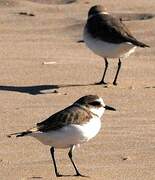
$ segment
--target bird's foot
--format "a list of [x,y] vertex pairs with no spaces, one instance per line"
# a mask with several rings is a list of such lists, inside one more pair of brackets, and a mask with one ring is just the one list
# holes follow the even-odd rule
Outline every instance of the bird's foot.
[[56,173],[56,174],[57,177],[61,177],[64,176],[58,173]]
[[95,85],[107,85],[107,83],[103,81],[102,81],[95,83]]
[[78,172],[78,173],[73,176],[77,176],[84,177],[88,177],[90,176],[83,175]]
[[119,85],[115,82],[113,82],[113,85],[115,86]]

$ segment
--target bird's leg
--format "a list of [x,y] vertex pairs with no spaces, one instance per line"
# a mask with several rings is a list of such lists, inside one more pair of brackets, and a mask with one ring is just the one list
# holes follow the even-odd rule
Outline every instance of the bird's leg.
[[50,151],[51,153],[52,158],[54,166],[56,176],[59,177],[60,177],[63,176],[58,173],[55,159],[54,154],[54,147],[51,147]]
[[121,61],[119,57],[118,68],[113,82],[113,85],[117,85],[117,81],[116,83],[117,79],[121,66]]
[[76,172],[76,176],[84,176],[80,174],[72,158],[72,154],[74,147],[73,145],[70,149],[69,153],[68,154],[69,157],[74,168]]
[[102,79],[99,83],[96,84],[107,84],[104,80],[108,66],[108,63],[107,58],[104,58],[105,62],[105,67]]

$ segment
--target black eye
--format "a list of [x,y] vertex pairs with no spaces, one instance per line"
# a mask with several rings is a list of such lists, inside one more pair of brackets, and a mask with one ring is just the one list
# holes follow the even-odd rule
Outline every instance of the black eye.
[[89,105],[95,106],[99,106],[97,107],[101,106],[101,103],[98,101],[93,101],[95,102],[90,102]]

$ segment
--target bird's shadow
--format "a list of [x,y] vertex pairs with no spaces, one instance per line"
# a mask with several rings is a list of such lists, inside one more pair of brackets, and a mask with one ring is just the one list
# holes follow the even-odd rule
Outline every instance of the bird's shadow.
[[26,93],[32,95],[36,95],[43,94],[45,93],[41,91],[48,90],[57,89],[60,87],[56,85],[42,85],[26,86],[11,86],[9,85],[5,86],[1,85],[0,87],[0,91],[13,91],[11,92],[15,91],[13,92]]
[[[24,93],[32,95],[36,95],[47,94],[56,93],[58,92],[57,89],[68,87],[78,87],[95,86],[102,86],[104,88],[108,88],[112,86],[109,86],[109,82],[108,84],[103,84],[92,83],[88,84],[69,84],[53,85],[41,85],[25,86],[14,86],[6,85],[8,86],[0,85],[0,91],[8,91],[15,92]],[[147,89],[155,89],[155,86],[145,86],[142,88]]]
[[[6,85],[8,86],[0,85],[0,91],[9,91],[13,92],[14,90],[14,92],[25,93],[32,95],[37,95],[44,94],[53,93],[57,92],[54,90],[67,87],[78,87],[87,86],[96,85],[95,83],[93,84],[68,84],[64,85],[66,84],[58,85],[41,85],[25,86],[14,86]],[[104,85],[103,86],[104,88]]]
[[143,88],[148,89],[154,89],[155,87],[155,86],[146,86]]

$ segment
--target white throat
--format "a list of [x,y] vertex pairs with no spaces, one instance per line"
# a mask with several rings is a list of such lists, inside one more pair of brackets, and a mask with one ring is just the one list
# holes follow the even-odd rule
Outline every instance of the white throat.
[[95,115],[99,118],[101,118],[105,110],[104,107],[99,107],[101,108],[91,108],[90,110],[92,113],[92,115]]

